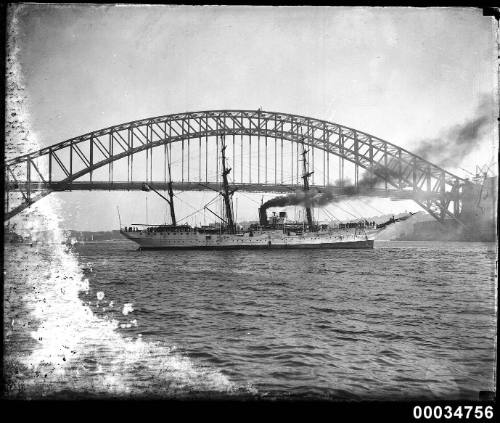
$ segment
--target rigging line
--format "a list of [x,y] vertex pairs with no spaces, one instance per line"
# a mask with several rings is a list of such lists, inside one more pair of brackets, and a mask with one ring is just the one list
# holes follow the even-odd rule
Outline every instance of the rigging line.
[[332,220],[332,216],[331,215],[326,208],[320,208],[319,210],[330,220]]
[[261,204],[259,202],[244,194],[242,193],[244,192],[238,191],[238,193],[250,200],[259,205]]
[[334,218],[333,219],[339,222],[341,222],[336,216],[327,209],[326,208],[322,208],[324,209],[320,209],[324,212],[329,216]]
[[325,217],[326,216],[327,221],[332,219],[327,215],[326,214],[323,209],[319,208],[317,210],[317,219],[318,225],[321,220],[320,216],[321,214],[325,215],[323,217]]
[[181,219],[177,221],[180,222],[196,214],[197,213],[201,212],[203,210],[209,205],[217,199],[219,195],[217,194],[211,201],[207,203],[202,207],[196,210],[192,213],[187,216],[186,216]]
[[336,217],[333,213],[329,211],[329,212],[334,219],[338,222],[341,223],[341,220]]
[[[345,202],[349,207],[350,208],[356,212],[356,210],[354,206],[352,206],[352,204],[346,200],[345,201]],[[361,219],[362,218],[360,214],[357,218],[357,219]]]
[[197,208],[191,205],[191,204],[186,201],[182,199],[178,196],[174,194],[176,198],[180,199],[179,200],[187,205],[193,209],[197,210],[195,209]]
[[177,221],[178,223],[183,221],[193,216],[194,215],[195,215],[205,209],[204,208],[204,207],[192,213]]
[[338,204],[334,204],[334,206],[339,208],[339,209],[352,216],[356,219],[358,219],[358,217],[353,215],[353,214],[339,206]]
[[342,220],[337,217],[335,216],[337,215],[332,214],[334,213],[330,211],[330,212],[332,215],[333,216],[334,216],[336,220],[340,223],[342,223]]
[[[177,196],[176,196],[179,200],[192,208],[192,209],[196,210],[196,207],[193,206],[186,201]],[[205,204],[204,208],[206,206],[207,206],[216,200],[219,196],[219,194],[216,194],[216,195],[209,203]],[[196,211],[200,211],[202,209],[200,209]]]
[[381,214],[385,214],[384,213],[375,207],[370,204],[370,203],[364,201],[360,198],[358,198],[359,202],[360,200],[361,202],[369,207],[373,208],[376,211]]
[[319,218],[321,213],[323,214],[327,221],[332,222],[333,220],[331,214],[327,212],[324,208],[319,208],[318,211],[318,223],[320,220]]
[[[199,159],[202,155],[204,158],[204,155],[203,154],[195,153],[194,154],[190,154],[190,156],[189,157],[194,160],[195,159]],[[182,159],[180,158],[176,160],[171,160],[171,165],[178,164],[182,162]],[[157,146],[160,147],[162,146]]]
[[[284,185],[288,184],[292,185],[294,184],[294,180],[292,178],[288,177],[283,179],[283,183],[282,184],[278,183],[277,185]],[[266,183],[262,181],[261,180],[260,184],[265,185],[274,185],[272,182],[274,181],[269,181]],[[228,182],[233,183],[244,183],[242,182],[235,182],[234,179],[232,179]]]
[[204,205],[204,207],[205,207],[211,204],[216,200],[218,199],[220,194],[216,194],[214,198]]

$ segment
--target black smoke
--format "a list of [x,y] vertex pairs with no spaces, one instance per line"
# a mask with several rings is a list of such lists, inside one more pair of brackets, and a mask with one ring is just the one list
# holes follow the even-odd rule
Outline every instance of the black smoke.
[[326,187],[320,190],[314,187],[306,191],[299,189],[293,193],[283,196],[274,197],[262,205],[262,210],[272,207],[300,206],[307,207],[322,207],[340,201],[345,197],[360,196],[366,195],[371,190],[388,178],[397,178],[399,174],[395,171],[379,166],[377,166],[366,172],[358,182],[357,186],[350,184],[341,188]]
[[[414,153],[428,160],[433,164],[444,167],[458,166],[467,155],[477,147],[479,139],[485,132],[491,122],[491,113],[493,102],[492,96],[484,95],[473,118],[462,124],[458,124],[444,132],[440,137],[421,141]],[[320,190],[315,188],[305,191],[300,189],[289,195],[275,197],[263,204],[262,210],[272,207],[300,206],[309,207],[321,207],[341,200],[346,196],[363,196],[380,183],[390,178],[398,180],[399,172],[379,166],[375,166],[364,174],[358,182],[357,186],[349,184],[341,189],[330,187]]]
[[458,167],[467,155],[477,148],[480,140],[490,127],[492,120],[492,111],[494,103],[492,96],[484,95],[479,105],[476,110],[474,117],[460,124],[458,124],[446,130],[438,137],[430,139],[425,139],[418,142],[418,147],[413,152],[434,164],[441,167]]

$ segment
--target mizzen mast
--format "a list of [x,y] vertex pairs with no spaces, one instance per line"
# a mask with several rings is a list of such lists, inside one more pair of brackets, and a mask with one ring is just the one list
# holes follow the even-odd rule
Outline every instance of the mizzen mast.
[[[303,173],[302,177],[303,181],[303,189],[306,194],[309,190],[309,178],[313,172],[308,172],[307,165],[307,161],[306,156],[308,152],[305,148],[304,142],[302,139],[302,146],[303,166]],[[313,230],[314,227],[311,209],[307,203],[305,207],[306,212],[307,222],[310,230]]]

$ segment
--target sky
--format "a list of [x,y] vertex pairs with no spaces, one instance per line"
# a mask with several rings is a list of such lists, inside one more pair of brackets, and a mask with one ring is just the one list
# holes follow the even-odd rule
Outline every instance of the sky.
[[[24,153],[27,145],[42,148],[88,132],[124,122],[171,113],[216,109],[258,109],[297,114],[330,121],[367,132],[414,152],[427,140],[434,140],[472,117],[483,99],[497,93],[495,24],[493,17],[483,17],[480,8],[427,8],[200,6],[115,6],[30,4],[12,6],[10,20],[15,31],[16,75],[22,87],[29,143],[15,138],[16,153]],[[81,230],[108,230],[118,228],[116,205],[126,223],[144,222],[147,196],[149,223],[163,223],[166,204],[153,193],[135,192],[69,192],[49,195],[41,201],[57,201],[64,227]],[[463,169],[474,173],[476,165],[490,164],[497,155],[496,105],[492,99],[489,104],[490,127],[477,141],[475,146],[452,171],[459,176],[469,176]],[[358,214],[371,215],[420,210],[416,203],[379,200],[351,201]],[[180,193],[178,216],[187,215],[213,197],[212,192],[200,193]],[[240,220],[256,220],[261,194],[241,193],[238,198]],[[332,209],[339,218],[353,218],[339,209]]]

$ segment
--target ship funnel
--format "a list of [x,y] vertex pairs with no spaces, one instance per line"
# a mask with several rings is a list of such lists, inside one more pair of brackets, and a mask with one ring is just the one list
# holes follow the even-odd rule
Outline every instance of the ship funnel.
[[268,223],[266,208],[263,206],[262,205],[259,209],[259,222],[261,226],[266,226]]

